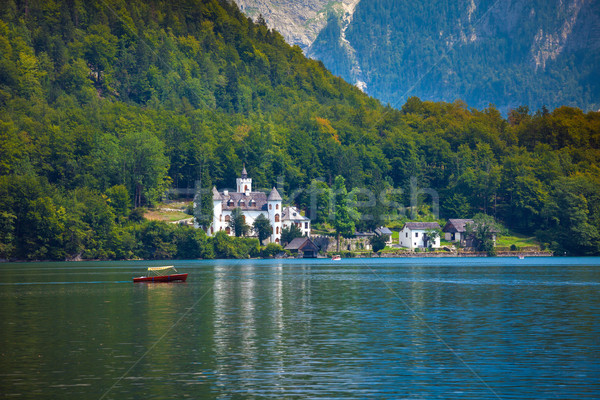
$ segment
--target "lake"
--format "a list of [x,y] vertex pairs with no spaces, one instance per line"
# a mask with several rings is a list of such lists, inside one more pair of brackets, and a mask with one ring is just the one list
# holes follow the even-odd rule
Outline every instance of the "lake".
[[146,267],[166,264],[158,262],[101,262],[0,264],[0,392],[3,398],[118,399],[365,398],[412,399],[600,399],[600,258],[440,258],[414,259],[187,261],[166,262],[190,274],[186,283],[133,284],[130,278],[143,274]]

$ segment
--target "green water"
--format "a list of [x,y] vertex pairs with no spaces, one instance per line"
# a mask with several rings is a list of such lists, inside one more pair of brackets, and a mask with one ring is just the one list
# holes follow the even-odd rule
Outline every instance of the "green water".
[[368,398],[453,399],[600,399],[600,258],[548,258],[517,260],[499,259],[451,259],[317,260],[185,261],[170,263],[189,275],[187,283],[133,284],[130,279],[161,263],[119,262],[0,264],[0,395],[4,398],[109,399]]

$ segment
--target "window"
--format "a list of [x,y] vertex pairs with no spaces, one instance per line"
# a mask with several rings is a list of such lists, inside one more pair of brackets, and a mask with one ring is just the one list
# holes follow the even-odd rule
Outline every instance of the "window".
[[225,218],[225,222],[230,222],[231,218],[230,215],[226,215]]
[[279,238],[276,238],[275,241],[277,243],[281,242],[280,241]]
[[226,230],[225,230],[228,235],[231,234],[231,230],[230,227],[227,227]]
[[231,199],[230,198],[227,202],[227,206],[232,206],[234,205],[234,201]]
[[279,214],[276,214],[275,217],[275,222],[280,222],[280,218]]
[[252,207],[256,206],[256,201],[253,199],[251,199],[249,203],[250,207]]
[[408,232],[406,232],[406,238],[408,238]]
[[248,186],[246,185],[245,184],[244,189],[245,192],[248,191]]
[[417,232],[415,232],[415,237],[419,237],[419,233]]
[[279,229],[281,228],[277,227],[276,228],[276,234],[279,234],[280,233]]
[[276,210],[280,209],[279,208],[279,204],[276,204]]
[[245,206],[245,202],[243,199],[239,201],[239,205],[240,207],[244,207]]
[[308,222],[305,222],[305,229],[308,229],[309,228],[308,224],[309,226]]
[[272,204],[269,204],[269,210],[272,210]]

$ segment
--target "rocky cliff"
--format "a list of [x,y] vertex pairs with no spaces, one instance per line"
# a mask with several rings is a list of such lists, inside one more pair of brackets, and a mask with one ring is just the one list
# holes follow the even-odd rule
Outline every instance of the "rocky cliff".
[[600,109],[600,2],[592,0],[461,0],[453,2],[434,0],[415,2],[404,0],[346,0],[342,1],[308,0],[299,2],[286,0],[236,0],[242,9],[254,18],[261,12],[269,25],[281,31],[289,42],[301,46],[308,56],[322,60],[328,68],[368,93],[393,106],[400,106],[412,95],[426,100],[445,101],[464,100],[471,106],[482,108],[493,102],[503,112],[523,104],[535,109],[545,106],[552,108],[562,105],[577,106],[587,110]]

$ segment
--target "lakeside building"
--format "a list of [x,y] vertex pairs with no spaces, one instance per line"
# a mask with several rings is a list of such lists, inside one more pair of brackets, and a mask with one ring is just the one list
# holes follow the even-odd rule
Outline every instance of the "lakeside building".
[[433,241],[427,236],[427,231],[434,229],[440,230],[440,225],[436,222],[407,222],[399,234],[399,245],[410,249],[423,248],[429,247],[434,248],[440,248],[440,236],[436,237]]
[[311,222],[309,218],[305,216],[301,215],[300,211],[295,207],[283,207],[282,219],[283,221],[283,228],[289,229],[293,224],[300,229],[303,236],[310,237],[311,227]]
[[240,177],[236,179],[237,192],[231,192],[227,190],[218,191],[216,187],[213,187],[213,221],[206,231],[207,235],[212,236],[220,231],[224,231],[232,237],[235,233],[230,229],[231,215],[234,209],[239,208],[244,218],[245,223],[251,227],[250,235],[257,236],[251,226],[259,215],[265,216],[270,222],[272,229],[272,233],[269,239],[271,243],[280,243],[282,230],[285,226],[289,228],[293,223],[300,227],[303,235],[310,236],[310,219],[301,215],[298,209],[294,207],[282,207],[282,198],[274,186],[268,195],[263,192],[252,192],[252,179],[248,177],[245,165]]
[[[474,219],[449,219],[448,221],[442,230],[445,236],[445,240],[458,243],[462,247],[473,247],[473,236],[467,234],[466,225],[474,225]],[[495,247],[496,243],[496,237],[498,232],[492,230],[493,235],[492,237]]]

